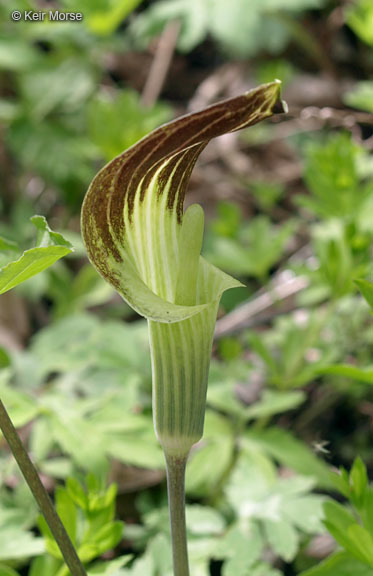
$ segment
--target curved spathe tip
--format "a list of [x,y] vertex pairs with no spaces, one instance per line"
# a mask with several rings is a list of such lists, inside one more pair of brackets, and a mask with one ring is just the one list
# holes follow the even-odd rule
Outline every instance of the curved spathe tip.
[[277,113],[287,111],[280,97],[281,83],[277,80],[258,87],[243,95],[220,102],[200,111],[184,116],[157,129],[105,166],[92,181],[84,201],[82,211],[82,233],[90,260],[99,272],[140,315],[161,322],[176,322],[190,317],[218,299],[223,291],[241,284],[214,268],[199,264],[198,295],[195,306],[181,306],[175,303],[177,276],[180,265],[180,233],[183,217],[184,198],[191,172],[200,153],[212,138],[253,125]]

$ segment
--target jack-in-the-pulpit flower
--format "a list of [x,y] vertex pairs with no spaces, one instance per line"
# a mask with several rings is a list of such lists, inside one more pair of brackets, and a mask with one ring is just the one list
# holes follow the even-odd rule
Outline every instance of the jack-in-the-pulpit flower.
[[[136,311],[148,320],[153,372],[153,412],[156,434],[164,450],[167,462],[184,463],[192,445],[202,437],[209,364],[217,311],[222,293],[229,288],[238,287],[240,283],[210,264],[200,255],[203,235],[203,212],[201,206],[193,205],[183,212],[184,198],[191,172],[200,153],[212,138],[250,126],[276,113],[285,111],[280,96],[280,82],[276,81],[257,88],[241,96],[227,100],[195,113],[184,116],[157,129],[105,166],[93,180],[85,198],[82,211],[82,232],[90,260],[100,273]],[[174,569],[177,576],[188,574],[187,560],[174,558]],[[181,537],[174,529],[173,539]]]

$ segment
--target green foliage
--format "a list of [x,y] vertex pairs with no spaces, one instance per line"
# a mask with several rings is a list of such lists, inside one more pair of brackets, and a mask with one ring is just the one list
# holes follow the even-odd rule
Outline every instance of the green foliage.
[[346,8],[345,12],[346,22],[352,29],[359,38],[370,46],[373,44],[373,8],[370,0],[358,0]]
[[86,60],[66,59],[59,65],[51,58],[44,61],[43,65],[36,70],[26,71],[20,78],[19,87],[26,110],[32,110],[33,117],[37,122],[56,111],[63,113],[73,112],[79,109],[89,98],[93,92],[95,84],[94,71],[88,66]]
[[305,398],[303,392],[299,391],[289,391],[265,390],[261,397],[249,406],[247,406],[234,395],[232,395],[232,389],[237,379],[244,375],[247,376],[247,366],[239,364],[236,366],[231,362],[230,371],[234,373],[228,374],[216,364],[212,366],[208,392],[208,404],[217,410],[236,418],[243,422],[255,419],[259,419],[268,418],[272,416],[295,408],[301,404]]
[[94,158],[94,151],[91,143],[80,136],[76,129],[57,119],[45,121],[40,125],[22,115],[11,124],[7,137],[7,143],[11,152],[17,156],[24,169],[37,173],[50,185],[64,191],[67,201],[72,204],[76,203],[76,199],[92,173],[91,163]]
[[367,302],[368,302],[369,306],[373,309],[373,283],[363,279],[356,279],[354,282],[357,286]]
[[[323,498],[309,494],[313,482],[296,475],[291,481],[278,478],[271,462],[257,451],[247,446],[240,453],[234,472],[226,483],[227,503],[231,509],[229,523],[220,512],[207,506],[187,506],[186,511],[192,574],[203,576],[209,575],[207,557],[223,561],[222,574],[229,576],[236,574],[246,575],[249,568],[251,573],[277,576],[278,572],[262,561],[262,551],[266,545],[270,545],[273,551],[286,558],[293,555],[306,534],[313,534],[321,530],[322,506]],[[169,535],[167,508],[154,509],[154,505],[144,498],[141,504],[144,514],[144,526],[136,528],[133,534],[139,541],[148,540],[147,553],[134,564],[129,574],[140,574],[140,568],[153,575],[157,574],[156,569],[162,567],[162,574],[169,574],[170,565],[167,561],[169,550],[167,542]],[[162,534],[167,538],[161,546]],[[280,526],[286,526],[283,530],[279,530]],[[154,554],[156,549],[159,557]]]
[[282,465],[291,469],[303,476],[309,476],[316,480],[319,486],[330,488],[332,483],[327,465],[320,459],[315,454],[307,445],[300,441],[289,432],[280,428],[273,427],[260,431],[250,431],[245,436],[245,440],[249,446],[256,447]]
[[311,193],[310,197],[300,197],[299,202],[318,216],[325,218],[333,217],[351,219],[361,208],[367,196],[371,190],[371,183],[363,184],[359,168],[359,161],[364,153],[364,149],[356,144],[348,133],[340,132],[328,138],[325,143],[314,142],[308,146],[306,152],[305,181]]
[[[118,46],[112,36],[125,17],[140,4],[140,0],[125,0],[113,2],[106,0],[84,1],[79,10],[85,15],[81,23],[34,22],[30,27],[26,22],[11,24],[9,13],[4,10],[4,29],[0,43],[0,73],[9,75],[12,97],[0,95],[0,117],[5,123],[4,139],[7,149],[15,156],[20,167],[37,175],[63,195],[69,206],[76,209],[79,205],[88,184],[94,174],[93,162],[112,157],[170,117],[170,112],[166,106],[158,105],[149,110],[143,109],[132,91],[120,87],[112,90],[112,96],[107,99],[98,93],[96,87],[104,72],[104,63],[97,56],[97,47],[118,52]],[[60,9],[77,11],[76,5],[70,0],[61,1]],[[41,9],[32,2],[24,6],[24,10]]]
[[345,94],[344,100],[349,106],[364,110],[368,112],[373,113],[373,82],[369,81],[363,81],[357,83],[355,87],[350,91]]
[[243,349],[242,345],[238,339],[230,337],[226,337],[221,339],[218,343],[219,356],[227,362],[231,360],[238,359],[242,353]]
[[267,277],[270,270],[280,259],[284,254],[289,239],[295,231],[295,223],[290,221],[280,227],[278,227],[271,223],[270,219],[264,215],[251,219],[250,224],[244,223],[241,215],[237,208],[226,203],[221,203],[219,207],[219,216],[212,224],[212,232],[206,241],[206,258],[219,267],[230,273],[240,276],[249,276],[263,280]]
[[160,124],[170,120],[171,112],[167,106],[162,104],[157,104],[151,108],[142,108],[137,94],[130,91],[121,91],[116,94],[114,98],[104,94],[98,96],[90,102],[88,110],[88,122],[91,141],[96,144],[103,158],[107,161],[120,154]]
[[312,195],[299,197],[296,202],[311,211],[311,214],[322,220],[311,228],[313,252],[317,259],[315,270],[303,270],[310,278],[313,290],[323,297],[327,296],[338,299],[354,292],[355,287],[352,279],[366,276],[371,271],[371,258],[370,249],[372,238],[371,228],[367,224],[367,217],[371,210],[372,187],[369,172],[369,160],[363,147],[355,144],[350,135],[340,132],[322,141],[315,141],[306,147],[305,158],[305,181]]
[[315,379],[320,369],[328,364],[336,358],[337,351],[333,345],[323,334],[327,319],[321,314],[314,314],[310,315],[306,313],[277,319],[273,332],[269,331],[262,337],[252,331],[248,336],[249,343],[254,352],[258,355],[265,367],[265,374],[269,384],[280,389],[287,389],[302,386]]
[[[80,558],[84,564],[90,563],[105,552],[112,549],[122,540],[123,526],[122,522],[114,520],[115,508],[116,487],[113,483],[106,490],[102,488],[96,478],[91,475],[86,479],[87,491],[75,478],[68,478],[65,488],[60,487],[56,489],[55,500],[56,509],[77,551]],[[56,544],[44,518],[39,517],[39,526],[44,537],[46,550],[48,554],[37,559],[31,567],[31,574],[37,570],[39,574],[60,574],[63,563],[60,551]],[[50,568],[51,562],[50,555],[56,560],[52,573]],[[123,565],[128,559],[124,558],[119,565]]]
[[346,553],[340,552],[331,556],[325,561],[313,568],[307,571],[302,573],[302,576],[358,576],[373,576],[373,570],[368,566],[360,562]]
[[[278,78],[282,81],[284,88],[295,78],[295,70],[292,64],[288,61],[284,59],[272,59],[270,60],[259,64],[257,71],[257,77],[260,82],[269,82],[274,78]],[[268,184],[268,188],[272,188],[274,193],[276,188],[281,190],[281,187],[278,183],[275,182]],[[266,194],[265,190],[263,193]]]
[[[196,497],[208,497],[212,493],[218,491],[220,483],[223,481],[230,468],[233,458],[235,445],[232,426],[226,419],[213,412],[208,410],[206,414],[204,434],[204,439],[203,443],[194,449],[189,461],[186,474],[186,488],[187,494]],[[211,466],[214,465],[214,475],[211,475]]]
[[36,247],[25,251],[18,258],[18,247],[14,242],[8,241],[2,238],[0,245],[0,262],[2,266],[0,269],[0,294],[9,290],[49,267],[62,257],[72,252],[73,248],[71,244],[64,239],[62,235],[52,231],[49,227],[44,217],[40,216],[34,216],[31,220],[37,230]]
[[284,187],[280,184],[276,182],[269,182],[255,181],[251,183],[251,190],[259,207],[265,212],[269,211],[275,207],[278,202],[280,198],[284,193]]
[[16,561],[21,559],[25,559],[42,554],[44,550],[44,545],[43,540],[34,536],[29,532],[26,532],[19,528],[17,524],[14,527],[11,523],[5,527],[0,528],[1,546],[0,555],[1,561]]
[[335,486],[349,502],[349,509],[343,505],[334,501],[327,501],[324,505],[325,518],[324,523],[328,530],[343,550],[343,552],[338,552],[324,563],[303,573],[302,576],[325,576],[333,574],[339,574],[348,576],[352,573],[356,574],[369,575],[373,573],[373,489],[369,484],[366,467],[361,459],[357,457],[349,473],[342,468],[339,475],[334,474],[333,478]]
[[322,282],[336,299],[354,291],[353,279],[357,277],[365,276],[370,268],[370,244],[371,240],[370,236],[359,231],[354,225],[346,226],[342,221],[335,219],[313,228],[313,242],[315,253],[319,261],[319,267],[317,274]]
[[[148,502],[142,502],[144,525],[137,527],[136,533],[139,540],[144,539],[148,541],[145,553],[141,559],[135,562],[129,571],[131,576],[144,574],[143,569],[148,575],[156,576],[158,573],[173,576],[170,555],[171,551],[169,541],[170,537],[168,511],[165,506],[155,508]],[[209,556],[213,555],[220,544],[220,540],[225,529],[225,522],[223,517],[219,512],[208,506],[186,505],[186,514],[188,537],[188,546],[190,554],[191,572],[200,576],[209,576]]]
[[[31,439],[31,445],[42,470],[59,477],[71,472],[71,465],[65,459],[65,466],[61,468],[62,462],[56,457],[48,462],[47,458],[59,447],[60,455],[69,455],[77,466],[90,470],[106,469],[106,455],[134,465],[149,467],[163,467],[163,458],[152,429],[152,421],[148,410],[150,395],[142,397],[150,380],[147,343],[143,325],[131,330],[117,321],[105,325],[93,316],[75,315],[56,323],[38,335],[30,349],[28,357],[19,357],[1,387],[1,394],[17,427],[35,419]],[[36,389],[49,381],[49,392],[40,396],[30,393],[30,384]],[[19,386],[15,390],[10,384],[12,376]],[[90,442],[82,443],[80,438],[90,438]],[[142,348],[143,356],[138,355]]]
[[36,508],[31,496],[25,486],[19,487],[11,497],[8,493],[3,485],[0,491],[0,574],[2,569],[1,563],[12,562],[14,565],[44,553],[45,547],[43,539],[31,532],[30,528],[32,527],[36,514]]
[[[309,493],[313,485],[312,480],[300,477],[281,479],[277,478],[272,467],[267,460],[257,453],[249,451],[243,452],[231,477],[226,486],[227,497],[237,516],[238,522],[237,527],[238,533],[247,540],[255,526],[260,527],[260,533],[265,535],[262,543],[255,546],[255,554],[252,558],[252,564],[259,558],[260,550],[266,540],[276,554],[288,562],[294,558],[300,545],[301,533],[314,533],[321,532],[322,506],[323,498]],[[246,551],[246,557],[250,558],[250,552]]]
[[[90,31],[100,36],[107,36],[113,33],[123,21],[143,0],[93,0],[83,0],[78,9],[84,14],[85,24]],[[75,10],[76,6],[75,2],[71,0],[62,0],[66,10]]]
[[[181,23],[181,31],[178,42],[178,46],[180,50],[187,52],[203,41],[207,35],[211,35],[224,50],[236,57],[245,57],[252,56],[263,49],[271,53],[277,53],[285,47],[291,35],[288,27],[279,14],[288,13],[292,14],[310,8],[318,8],[323,4],[323,0],[302,0],[298,2],[291,0],[267,0],[263,2],[252,2],[248,11],[245,0],[234,0],[229,5],[223,0],[191,0],[173,0],[168,2],[162,1],[156,3],[143,13],[137,17],[132,27],[132,31],[142,44],[161,32],[167,22],[178,19]],[[241,18],[244,13],[246,18]]]
[[56,318],[66,316],[75,313],[83,312],[87,308],[104,304],[112,299],[114,292],[110,286],[104,282],[92,267],[88,264],[85,264],[76,275],[66,266],[55,267],[54,269],[49,271],[47,283],[45,290],[49,298],[53,299],[54,305],[54,314]]
[[373,370],[370,368],[359,368],[353,365],[347,364],[338,364],[332,365],[320,369],[318,373],[344,377],[366,383],[373,384]]

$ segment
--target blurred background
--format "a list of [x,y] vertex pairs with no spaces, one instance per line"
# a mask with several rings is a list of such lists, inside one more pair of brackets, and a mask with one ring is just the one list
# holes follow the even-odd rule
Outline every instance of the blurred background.
[[[74,253],[0,298],[0,394],[93,575],[171,576],[165,475],[162,454],[154,436],[151,414],[151,376],[146,325],[97,274],[87,260],[80,235],[80,207],[91,178],[107,162],[163,122],[278,78],[290,113],[244,131],[219,138],[208,145],[193,172],[186,201],[201,203],[207,215],[203,255],[222,269],[240,279],[247,287],[224,294],[218,321],[211,368],[204,439],[193,449],[187,473],[188,525],[193,576],[290,576],[302,573],[323,576],[343,574],[319,563],[336,550],[336,533],[323,522],[326,501],[336,496],[329,469],[343,465],[348,470],[359,454],[370,472],[373,468],[373,377],[371,312],[353,280],[372,278],[373,192],[373,5],[371,0],[97,0],[0,3],[0,236],[16,243],[21,251],[36,244],[31,217],[37,213],[74,245]],[[0,576],[66,576],[63,565],[4,441],[0,440]],[[352,544],[344,551],[345,575],[373,576],[373,560],[355,553]],[[25,21],[24,11],[82,12],[82,22]],[[12,21],[11,11],[20,10],[21,21]],[[7,261],[6,251],[0,252],[0,264]]]

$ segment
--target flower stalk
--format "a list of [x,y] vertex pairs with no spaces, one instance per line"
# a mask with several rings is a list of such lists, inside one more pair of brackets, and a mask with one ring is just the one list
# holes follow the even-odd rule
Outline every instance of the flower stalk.
[[22,443],[1,399],[0,402],[0,428],[27,483],[60,549],[61,553],[72,576],[87,576],[86,572],[68,535],[53,505],[47,492],[40,479],[35,467]]
[[174,576],[189,576],[189,566],[187,546],[187,540],[185,510],[185,471],[188,456],[180,457],[166,456],[167,483],[169,511],[171,532],[172,552],[173,558]]

